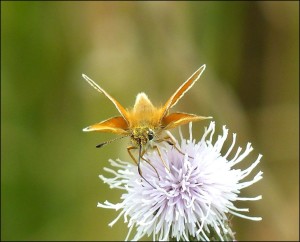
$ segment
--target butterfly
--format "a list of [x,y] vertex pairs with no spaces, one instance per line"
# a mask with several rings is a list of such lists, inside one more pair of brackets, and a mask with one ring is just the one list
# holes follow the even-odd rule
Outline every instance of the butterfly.
[[[126,148],[130,156],[136,164],[138,168],[139,175],[153,187],[145,178],[142,174],[140,166],[141,159],[145,160],[150,165],[155,169],[157,175],[159,176],[154,166],[147,160],[143,156],[149,149],[156,150],[161,158],[163,163],[167,168],[166,164],[162,158],[158,143],[165,142],[174,146],[180,153],[185,154],[175,145],[176,141],[168,130],[172,129],[190,122],[198,121],[211,118],[197,115],[180,112],[169,113],[169,110],[177,104],[177,103],[184,95],[195,83],[200,77],[207,65],[202,65],[197,71],[193,73],[191,77],[182,84],[166,102],[163,106],[159,107],[154,106],[146,94],[142,92],[137,95],[134,106],[130,109],[126,109],[115,99],[91,79],[83,73],[82,76],[89,84],[99,92],[105,95],[115,106],[120,114],[120,116],[116,116],[95,124],[89,126],[83,129],[83,131],[91,131],[115,133],[122,136],[102,143],[96,146],[98,148],[120,138],[126,137],[130,137],[131,145]],[[138,159],[136,159],[132,153],[132,151],[138,149]]]

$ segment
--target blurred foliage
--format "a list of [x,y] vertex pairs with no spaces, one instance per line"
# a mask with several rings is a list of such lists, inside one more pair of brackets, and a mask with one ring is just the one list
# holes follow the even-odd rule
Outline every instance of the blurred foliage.
[[[118,114],[113,105],[103,96],[93,90],[81,77],[81,73],[87,74],[127,107],[132,106],[137,93],[144,90],[155,104],[163,103],[181,83],[203,64],[207,64],[207,68],[200,80],[178,104],[174,110],[213,116],[220,130],[225,123],[230,131],[238,133],[238,144],[244,148],[249,140],[254,146],[253,155],[246,166],[261,152],[264,156],[258,169],[264,170],[264,180],[243,192],[249,196],[263,195],[263,200],[246,204],[250,209],[250,214],[263,217],[263,221],[255,222],[234,218],[233,222],[237,240],[299,240],[299,58],[299,2],[278,1],[246,2],[59,2],[1,1],[1,240],[124,240],[128,230],[121,220],[112,229],[107,224],[117,216],[116,211],[107,211],[96,207],[97,202],[108,200],[118,202],[121,192],[112,191],[98,179],[109,158],[129,159],[125,147],[129,141],[120,141],[98,150],[95,145],[115,136],[107,134],[83,133],[82,127]],[[201,136],[205,125],[209,124],[205,122],[194,124],[194,132]]]

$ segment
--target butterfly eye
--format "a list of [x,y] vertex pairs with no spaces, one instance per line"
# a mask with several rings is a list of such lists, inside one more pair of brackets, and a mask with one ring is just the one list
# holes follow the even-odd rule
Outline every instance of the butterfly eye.
[[149,130],[148,133],[148,140],[152,140],[154,137],[154,132],[151,130]]

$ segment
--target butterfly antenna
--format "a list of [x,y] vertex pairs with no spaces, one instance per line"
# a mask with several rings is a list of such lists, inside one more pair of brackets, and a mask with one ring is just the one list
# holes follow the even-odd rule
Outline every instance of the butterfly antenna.
[[117,137],[111,140],[109,140],[105,142],[101,143],[97,145],[96,144],[96,148],[100,148],[104,146],[105,145],[109,144],[119,139],[121,139],[128,136],[129,135],[124,135],[126,136]]

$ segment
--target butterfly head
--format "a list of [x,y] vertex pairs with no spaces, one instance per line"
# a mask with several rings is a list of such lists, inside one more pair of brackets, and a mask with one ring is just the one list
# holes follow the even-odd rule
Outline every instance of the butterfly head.
[[155,132],[154,128],[147,126],[138,126],[140,127],[136,127],[132,130],[131,139],[133,145],[138,146],[144,146],[146,145],[155,138]]

